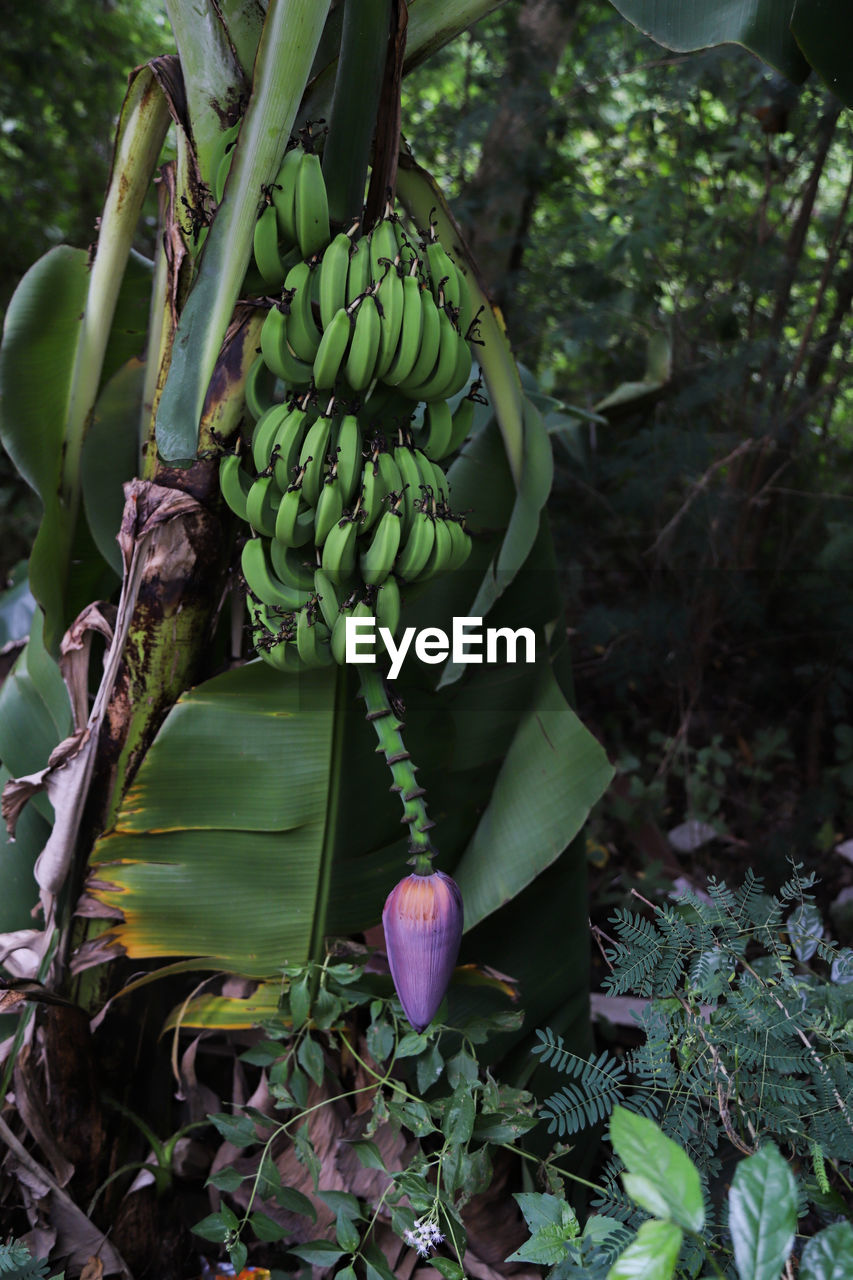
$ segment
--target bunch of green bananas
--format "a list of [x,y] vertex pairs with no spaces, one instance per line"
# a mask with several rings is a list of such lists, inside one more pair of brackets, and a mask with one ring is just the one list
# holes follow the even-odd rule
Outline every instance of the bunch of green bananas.
[[[268,287],[282,290],[261,326],[261,352],[247,379],[246,404],[256,422],[251,442],[252,470],[236,452],[221,459],[220,482],[226,502],[253,530],[241,553],[254,645],[266,660],[283,670],[296,671],[345,659],[346,617],[372,617],[393,636],[400,619],[400,589],[465,563],[471,545],[463,520],[451,512],[448,480],[439,462],[456,452],[470,433],[478,384],[452,410],[449,401],[468,384],[473,364],[469,337],[476,324],[466,278],[438,240],[432,225],[414,243],[391,207],[366,236],[357,236],[359,223],[331,238],[327,197],[320,163],[308,140],[288,150],[255,231],[255,260]],[[219,171],[231,161],[225,151]]]
[[241,556],[254,644],[262,657],[281,670],[296,671],[345,660],[346,617],[373,618],[393,636],[400,622],[401,586],[424,581],[443,570],[463,565],[470,551],[470,538],[461,519],[451,511],[448,478],[430,452],[431,440],[446,449],[449,432],[461,441],[470,429],[475,399],[466,396],[452,413],[445,402],[431,407],[417,436],[405,421],[389,437],[376,425],[377,405],[339,409],[335,400],[319,409],[314,392],[299,399],[270,405],[258,417],[251,443],[252,471],[236,452],[224,456],[220,465],[220,483],[227,505],[252,527]]
[[408,402],[444,400],[457,394],[470,379],[472,360],[468,338],[474,319],[467,281],[430,227],[416,247],[409,238],[401,220],[389,209],[367,236],[355,239],[357,225],[334,236],[322,252],[293,263],[286,273],[280,301],[267,314],[262,331],[262,352],[267,366],[293,390],[310,387],[344,396],[364,392],[378,382],[392,388]]
[[[254,230],[254,259],[264,285],[269,289],[281,289],[290,266],[295,262],[313,257],[325,248],[330,238],[328,200],[319,157],[310,130],[304,130],[299,139],[286,152],[276,177],[268,189],[264,188],[264,204]],[[214,159],[215,176],[213,194],[217,206],[222,200],[240,127],[239,122],[220,136],[218,154]]]

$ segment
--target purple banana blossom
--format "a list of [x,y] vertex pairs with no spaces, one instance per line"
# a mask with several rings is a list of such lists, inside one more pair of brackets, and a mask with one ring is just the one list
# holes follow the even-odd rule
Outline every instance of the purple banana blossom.
[[414,1029],[419,1033],[430,1023],[443,998],[456,962],[463,929],[463,908],[460,890],[452,878],[440,870],[427,875],[411,874],[398,883],[387,898],[382,917],[389,963],[394,985],[406,1016]]

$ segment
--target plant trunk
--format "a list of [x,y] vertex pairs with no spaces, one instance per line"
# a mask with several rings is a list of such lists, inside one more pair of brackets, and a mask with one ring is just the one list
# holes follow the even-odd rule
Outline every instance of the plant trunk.
[[522,260],[528,229],[545,176],[548,156],[544,142],[554,115],[554,101],[549,87],[575,26],[579,0],[525,0],[511,21],[508,36],[509,55],[504,74],[495,86],[494,99],[499,104],[484,141],[479,169],[464,190],[461,202],[467,211],[468,239],[487,286],[506,315]]

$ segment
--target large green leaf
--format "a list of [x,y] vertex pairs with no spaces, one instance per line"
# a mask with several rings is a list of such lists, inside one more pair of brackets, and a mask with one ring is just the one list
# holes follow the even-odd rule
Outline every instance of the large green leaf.
[[593,804],[601,797],[613,774],[603,749],[572,712],[551,673],[546,669],[513,739],[496,782],[490,802],[454,873],[463,895],[468,928],[509,901],[562,853],[585,821]]
[[80,521],[81,491],[80,470],[82,449],[104,371],[128,359],[128,342],[138,351],[138,280],[145,266],[138,258],[128,276],[129,307],[122,309],[119,304],[136,224],[169,121],[168,108],[149,67],[133,73],[119,119],[111,174],[94,257],[90,264],[84,251],[61,246],[47,254],[24,276],[8,308],[0,357],[0,434],[17,468],[40,495],[45,510],[30,564],[31,589],[45,611],[45,638],[54,653],[65,630],[99,578],[100,568],[91,564],[93,547]]
[[853,69],[849,53],[853,40],[853,7],[845,0],[797,0],[791,26],[802,52],[830,89],[848,106],[853,106]]
[[808,75],[809,67],[791,31],[793,0],[719,0],[712,3],[702,0],[611,0],[622,15],[658,43],[676,51],[690,51],[726,43],[742,44],[794,82],[800,82]]
[[85,304],[88,282],[86,251],[59,245],[37,261],[22,278],[7,308],[0,357],[0,431],[4,445],[20,474],[47,505],[56,490],[60,471],[60,454],[82,310]]
[[193,689],[178,701],[146,756],[112,829],[98,841],[92,853],[93,895],[124,918],[110,931],[131,956],[210,956],[212,966],[256,976],[270,975],[286,962],[301,963],[310,954],[329,830],[333,769],[335,671],[325,671],[296,678],[284,677],[260,661],[232,670]]
[[11,644],[25,640],[30,631],[35,605],[35,601],[29,589],[26,561],[21,561],[15,567],[11,575],[7,589],[0,594],[0,650]]
[[741,1161],[735,1171],[729,1195],[729,1225],[737,1268],[741,1280],[777,1280],[794,1241],[797,1219],[797,1184],[792,1170],[773,1143],[767,1143],[756,1154]]
[[81,457],[81,480],[85,510],[90,531],[100,554],[120,577],[122,571],[122,557],[117,541],[124,505],[123,484],[137,474],[139,461],[139,425],[141,416],[145,365],[135,357],[121,366],[105,385],[98,398]]
[[[8,838],[4,824],[0,824],[0,879],[4,890],[0,897],[0,934],[34,928],[32,911],[38,900],[38,893],[33,874],[34,864],[50,833],[50,825],[32,805],[27,805],[17,824],[14,842]],[[0,766],[0,791],[12,776],[6,768]]]
[[[33,617],[29,640],[0,688],[0,760],[11,775],[17,777],[30,774],[44,768],[52,751],[72,730],[71,706],[67,690],[57,665],[45,650],[42,637],[42,613],[37,609]],[[46,820],[52,821],[53,811],[46,795],[40,794],[31,802]]]

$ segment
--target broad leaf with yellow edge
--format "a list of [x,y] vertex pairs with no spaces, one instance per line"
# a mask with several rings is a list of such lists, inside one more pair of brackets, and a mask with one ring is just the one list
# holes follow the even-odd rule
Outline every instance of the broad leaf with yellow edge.
[[284,677],[259,661],[209,680],[183,696],[168,717],[125,798],[113,829],[98,841],[92,853],[90,894],[123,917],[110,932],[132,957],[204,956],[216,967],[253,976],[267,976],[287,963],[302,963],[311,951],[330,821],[336,672],[327,670],[294,678]]

